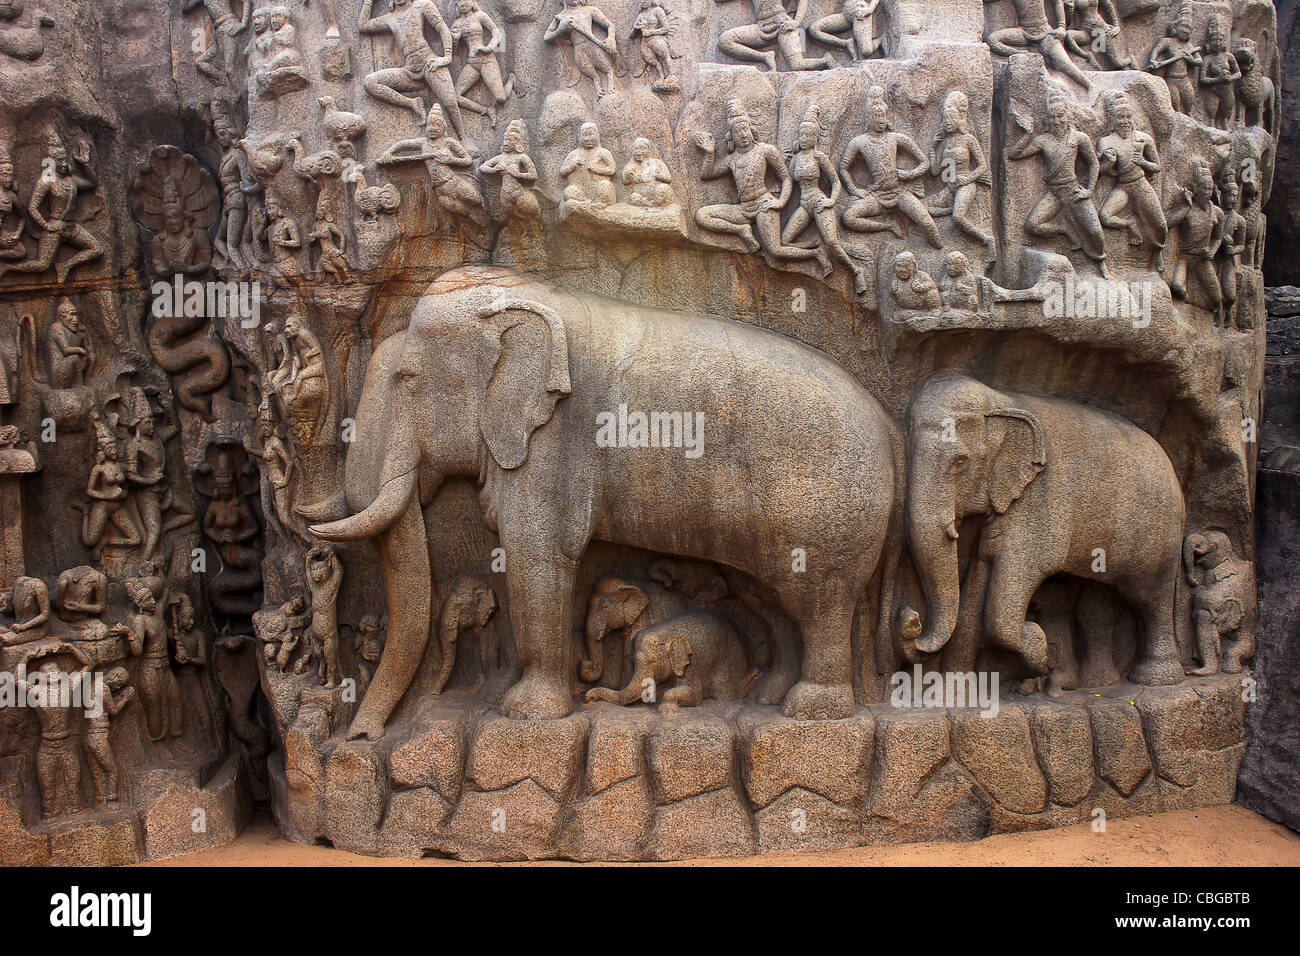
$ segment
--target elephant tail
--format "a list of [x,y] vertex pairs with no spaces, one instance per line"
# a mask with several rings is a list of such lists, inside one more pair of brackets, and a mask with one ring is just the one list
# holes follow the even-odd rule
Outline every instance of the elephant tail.
[[880,562],[882,572],[878,605],[879,609],[873,647],[876,668],[878,673],[889,674],[895,669],[893,634],[895,605],[897,598],[898,572],[905,543],[905,488],[906,474],[905,451],[901,437],[892,426],[889,431],[893,472],[893,493],[885,539]]

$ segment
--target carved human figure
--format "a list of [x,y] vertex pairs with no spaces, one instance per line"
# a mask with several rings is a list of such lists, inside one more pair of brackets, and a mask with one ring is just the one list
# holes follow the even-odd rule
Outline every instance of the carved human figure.
[[489,578],[482,574],[464,573],[456,578],[440,612],[438,621],[439,667],[432,684],[432,693],[438,694],[444,690],[453,672],[460,634],[469,632],[477,635],[482,675],[485,681],[500,677],[499,672],[503,664],[496,632],[485,627],[499,606]]
[[890,289],[890,300],[894,309],[904,312],[936,311],[942,307],[942,300],[939,290],[930,274],[918,268],[914,253],[904,250],[895,257],[893,273]]
[[[365,0],[360,11],[360,31],[368,35],[390,35],[403,61],[402,66],[377,70],[364,77],[364,87],[368,95],[392,105],[411,110],[421,123],[426,115],[426,102],[417,94],[425,92],[444,108],[456,136],[465,135],[458,94],[449,69],[454,51],[452,32],[431,0],[390,0],[391,11],[372,17],[373,0]],[[437,35],[443,52],[436,55],[424,36],[426,26]]]
[[952,215],[954,223],[965,233],[991,248],[994,242],[993,237],[975,222],[973,215],[981,186],[991,189],[991,177],[983,150],[978,139],[969,129],[969,100],[965,93],[955,89],[945,97],[942,109],[942,124],[932,143],[930,153],[930,172],[945,184],[928,211],[935,215]]
[[[75,157],[76,172],[60,135],[51,126],[45,133],[45,160],[28,204],[28,215],[37,228],[36,234],[38,245],[35,257],[21,261],[0,263],[0,277],[11,271],[38,273],[54,266],[58,282],[65,283],[74,267],[101,257],[104,251],[103,243],[74,218],[78,197],[81,192],[96,189],[97,182],[90,168],[90,148],[88,140],[82,142]],[[79,250],[60,263],[55,263],[56,256],[64,244]]]
[[654,147],[649,140],[643,137],[639,137],[633,141],[629,162],[622,168],[621,179],[626,191],[624,200],[631,205],[642,208],[655,209],[664,208],[674,203],[676,199],[672,186],[672,175],[667,165],[655,152]]
[[664,0],[641,0],[639,11],[634,19],[630,37],[638,43],[640,56],[642,60],[642,70],[634,75],[639,77],[651,70],[654,75],[651,88],[657,92],[676,92],[679,88],[679,83],[672,70],[671,60],[682,56],[673,50],[671,41],[674,27]]
[[294,430],[294,447],[301,454],[314,447],[317,432],[323,423],[329,400],[329,386],[322,348],[316,334],[304,325],[299,314],[293,313],[285,321],[285,340],[287,347],[280,366],[272,376],[271,385],[281,396],[288,421]]
[[[568,48],[567,58],[571,63],[571,70],[592,80],[597,98],[615,91],[615,59],[618,53],[615,26],[599,8],[582,0],[562,0],[561,10],[549,23],[543,37],[545,42]],[[570,87],[577,84],[579,76],[571,76]],[[603,31],[605,35],[601,38],[596,31]]]
[[0,142],[0,260],[7,261],[21,260],[27,256],[27,250],[21,239],[26,226],[24,211],[15,188],[14,164],[8,147]]
[[272,277],[272,285],[276,288],[302,290],[305,280],[297,255],[302,246],[301,236],[297,223],[284,207],[278,195],[273,191],[266,193],[266,210],[268,217],[268,238],[275,267]]
[[1237,82],[1235,99],[1238,122],[1246,126],[1261,127],[1272,133],[1274,126],[1274,118],[1277,114],[1277,92],[1273,81],[1266,73],[1253,39],[1242,36],[1237,41],[1234,56],[1241,74]]
[[207,230],[189,220],[173,183],[164,183],[164,200],[162,210],[164,229],[155,234],[150,243],[151,264],[155,275],[163,276],[180,274],[190,276],[200,275],[208,270],[212,259],[211,242]]
[[302,179],[313,184],[318,190],[312,230],[308,233],[308,242],[316,247],[318,262],[322,271],[338,282],[348,282],[349,268],[344,253],[346,241],[341,224],[345,190],[342,180],[342,163],[338,153],[330,148],[305,157],[299,137],[293,136],[287,142],[293,157],[293,171]]
[[76,625],[93,620],[104,612],[106,605],[108,581],[103,571],[86,565],[82,565],[61,571],[56,586],[56,605],[61,620]]
[[[1065,237],[1072,247],[1081,246],[1085,254],[1095,261],[1102,278],[1108,278],[1103,231],[1092,196],[1100,170],[1100,164],[1090,137],[1074,126],[1070,105],[1064,94],[1056,90],[1049,90],[1046,100],[1046,125],[1042,132],[1027,131],[1006,154],[1010,160],[1023,160],[1037,154],[1042,157],[1046,193],[1038,200],[1026,220],[1025,229],[1032,236],[1044,238]],[[1080,160],[1084,166],[1084,180],[1080,181],[1078,167]]]
[[43,638],[46,634],[46,625],[50,617],[50,601],[46,585],[41,579],[25,576],[20,576],[14,579],[9,598],[12,608],[13,622],[0,638],[7,645],[25,644]]
[[745,647],[730,622],[720,614],[705,609],[690,609],[638,631],[633,639],[633,666],[631,676],[626,686],[619,690],[598,686],[587,690],[586,702],[604,701],[625,705],[637,702],[660,702],[664,708],[697,706],[706,698],[725,701],[742,699],[761,672],[750,666]]
[[884,54],[884,39],[875,37],[873,26],[873,16],[881,0],[842,0],[840,12],[817,19],[808,28],[808,37],[827,46],[846,50],[852,63]]
[[80,757],[73,734],[77,710],[68,704],[61,704],[61,688],[64,683],[73,679],[73,675],[63,671],[55,660],[46,659],[37,668],[31,679],[17,678],[14,684],[31,699],[34,695],[40,706],[32,707],[37,717],[40,735],[36,755],[36,774],[41,797],[42,813],[46,819],[67,813],[76,814],[82,810],[80,789],[81,771]]
[[[814,226],[821,242],[852,274],[855,293],[862,294],[867,290],[867,274],[863,266],[849,254],[840,240],[835,211],[841,188],[836,169],[829,156],[819,147],[823,133],[819,106],[811,105],[798,130],[796,147],[789,157],[789,171],[800,192],[798,207],[782,231],[782,243],[791,246],[810,225]],[[830,273],[831,266],[829,259],[822,259],[823,275]]]
[[298,466],[288,447],[283,425],[278,419],[269,401],[264,401],[256,411],[255,438],[244,437],[244,448],[261,460],[262,505],[263,513],[276,518],[284,534],[295,538],[301,543],[306,543],[308,539],[298,517],[293,511],[293,502],[299,479]]
[[1221,129],[1228,129],[1236,113],[1235,86],[1243,75],[1234,56],[1229,51],[1227,29],[1219,17],[1211,16],[1207,21],[1204,53],[1197,69],[1197,78],[1201,115],[1207,123]]
[[558,171],[560,178],[565,181],[563,196],[565,203],[602,207],[611,205],[617,200],[613,179],[617,169],[613,155],[609,149],[601,145],[599,129],[596,123],[586,122],[580,127],[577,147],[566,155]]
[[1189,276],[1197,281],[1218,324],[1222,318],[1222,294],[1214,262],[1223,238],[1224,213],[1213,201],[1214,179],[1209,164],[1200,158],[1194,168],[1192,189],[1183,188],[1181,195],[1183,204],[1168,216],[1169,227],[1179,230],[1180,242],[1178,259],[1170,285],[1171,292],[1180,299],[1188,299]]
[[814,58],[806,56],[803,43],[804,31],[803,27],[809,0],[796,0],[796,9],[792,15],[786,8],[783,0],[749,0],[757,22],[723,31],[718,40],[719,51],[741,61],[764,63],[770,71],[776,71],[778,50],[790,70],[806,70],[827,69],[835,66],[834,59],[829,55]]
[[[119,457],[116,434],[100,420],[95,425],[97,447],[95,464],[91,470],[85,490],[90,500],[82,520],[82,543],[92,549],[97,561],[105,546],[133,548],[141,543],[141,534],[127,508],[129,494],[126,471]],[[114,534],[105,536],[111,522]]]
[[938,284],[943,309],[947,312],[974,313],[980,309],[979,286],[979,277],[974,273],[966,256],[959,251],[951,251],[944,257],[944,269]]
[[256,593],[261,581],[260,566],[263,554],[255,545],[261,526],[245,497],[236,466],[229,451],[219,450],[210,466],[206,463],[199,468],[203,482],[196,481],[196,485],[209,499],[202,521],[204,535],[215,548],[220,559],[220,569],[209,579],[208,588],[213,607],[218,613],[242,617],[253,614],[258,605]]
[[189,12],[202,4],[212,21],[214,43],[210,46],[205,46],[195,59],[195,68],[217,86],[226,85],[234,72],[236,47],[233,38],[245,30],[248,24],[237,19],[232,9],[230,0],[183,0],[182,11]]
[[281,673],[287,668],[290,658],[300,642],[302,630],[308,618],[302,612],[305,606],[301,598],[295,596],[277,606],[266,606],[252,615],[252,622],[255,634],[263,646],[265,659]]
[[207,642],[207,635],[197,624],[193,603],[188,594],[181,593],[171,606],[173,642],[176,664],[205,667],[208,659]]
[[271,46],[273,39],[270,29],[270,7],[260,7],[253,10],[250,16],[252,35],[249,43],[245,49],[245,52],[250,88],[253,84],[254,77],[260,73],[271,57]]
[[358,676],[357,687],[358,697],[363,697],[372,679],[381,657],[385,642],[386,616],[371,613],[362,616],[357,625],[357,633],[354,640],[353,649],[358,663]]
[[1200,665],[1187,672],[1198,677],[1220,673],[1240,673],[1244,662],[1253,657],[1255,648],[1253,629],[1246,613],[1253,603],[1254,589],[1249,563],[1236,556],[1227,535],[1220,531],[1190,534],[1185,538],[1183,552],[1185,573],[1192,588],[1191,613]]
[[127,639],[131,654],[141,657],[137,673],[137,682],[147,730],[152,741],[159,742],[169,737],[178,738],[182,733],[182,706],[179,688],[171,668],[168,650],[169,637],[163,610],[168,602],[169,587],[163,586],[159,591],[143,578],[130,578],[125,583],[125,588],[135,610],[128,623],[110,628],[110,633],[120,634]]
[[508,125],[503,137],[502,152],[481,163],[480,172],[484,175],[500,175],[501,185],[497,203],[496,217],[499,222],[516,225],[529,234],[540,230],[540,204],[532,187],[537,179],[537,170],[533,161],[527,154],[527,138],[524,122],[515,119]]
[[80,311],[70,298],[65,297],[60,300],[56,309],[56,315],[47,332],[50,385],[59,389],[84,387],[87,374],[93,368],[96,356],[90,337],[81,324]]
[[1223,309],[1222,324],[1224,328],[1244,327],[1238,321],[1238,273],[1242,256],[1247,244],[1247,222],[1240,212],[1240,189],[1231,165],[1226,163],[1220,178],[1219,199],[1224,217],[1221,233],[1221,243],[1217,253]]
[[[907,184],[923,176],[931,166],[928,159],[908,134],[892,130],[882,88],[874,85],[867,93],[867,130],[849,141],[839,165],[839,173],[848,192],[855,198],[842,213],[843,224],[851,230],[862,232],[889,230],[901,235],[896,215],[901,214],[921,229],[932,246],[939,248],[943,245],[937,227],[922,201]],[[852,173],[852,167],[860,159],[868,172],[869,184],[866,188],[859,185]],[[909,154],[917,163],[912,168],[899,169],[899,152]]]
[[1122,70],[1138,68],[1137,61],[1125,52],[1122,23],[1113,0],[1064,0],[1066,21],[1069,25],[1064,39],[1066,46],[1096,70]]
[[1166,35],[1153,47],[1146,66],[1147,72],[1162,76],[1168,87],[1173,107],[1176,111],[1191,115],[1196,99],[1196,88],[1192,78],[1202,63],[1201,47],[1191,44],[1192,28],[1191,4],[1184,2],[1180,6],[1175,18],[1167,26]]
[[1111,90],[1102,98],[1108,128],[1097,143],[1100,173],[1114,176],[1117,182],[1098,208],[1099,220],[1104,227],[1127,230],[1129,245],[1149,244],[1157,257],[1167,241],[1168,227],[1162,205],[1152,182],[1161,170],[1160,159],[1154,138],[1148,133],[1137,128],[1128,96],[1123,90]]
[[388,148],[377,160],[378,165],[393,165],[408,162],[424,162],[435,200],[440,208],[453,218],[468,219],[482,228],[487,222],[487,214],[479,186],[469,173],[473,166],[473,158],[458,139],[448,132],[441,107],[435,104],[428,114],[424,136],[400,140]]
[[[498,59],[504,48],[505,33],[488,14],[479,8],[476,0],[456,0],[455,7],[457,14],[450,27],[453,44],[463,44],[465,49],[465,61],[456,80],[456,91],[461,107],[482,115],[487,115],[495,127],[495,111],[507,102],[512,92],[516,92],[516,77],[512,71],[503,82],[501,69]],[[466,95],[480,82],[491,97],[492,103],[482,104]]]
[[245,254],[245,248],[250,242],[251,223],[248,216],[248,186],[251,180],[246,154],[238,145],[239,137],[231,117],[220,111],[213,121],[214,133],[222,149],[222,155],[218,167],[218,179],[222,192],[222,216],[214,244],[218,254],[228,265],[235,279],[245,278],[250,274],[251,265]]
[[[828,263],[825,252],[820,248],[810,249],[787,245],[781,239],[781,211],[791,197],[793,182],[779,151],[772,145],[757,141],[750,116],[738,100],[730,100],[727,105],[728,153],[721,163],[717,162],[714,140],[709,133],[697,132],[694,144],[705,154],[700,175],[703,180],[730,176],[736,190],[738,204],[707,204],[696,211],[696,222],[702,229],[737,236],[749,252],[756,252],[761,248],[774,258],[789,261],[816,259],[825,271]],[[777,180],[779,191],[774,194],[767,181],[769,174]]]
[[322,653],[325,670],[322,685],[327,688],[335,688],[341,679],[338,652],[339,639],[337,615],[337,599],[342,580],[342,564],[333,548],[326,546],[317,546],[310,550],[306,557],[306,567],[307,579],[311,594],[311,610],[310,633],[313,641]]
[[289,7],[284,5],[275,5],[268,10],[268,22],[271,57],[263,66],[263,70],[267,72],[287,68],[300,67],[304,61],[297,45],[297,35]]
[[248,171],[251,177],[244,182],[242,188],[248,199],[248,211],[250,227],[245,234],[250,248],[246,258],[250,266],[271,257],[272,245],[270,241],[271,221],[269,210],[270,201],[276,195],[271,184],[283,166],[283,141],[276,137],[256,147],[246,138],[242,138],[236,142],[245,158]]
[[96,713],[86,713],[83,746],[91,772],[95,793],[96,806],[101,810],[114,809],[118,805],[119,793],[118,766],[110,741],[111,722],[136,696],[135,688],[128,686],[129,674],[123,666],[110,668],[103,678],[103,687]]
[[[1086,76],[1071,60],[1065,46],[1067,36],[1064,0],[1012,0],[1016,16],[1016,25],[994,30],[987,35],[986,41],[994,54],[1009,57],[1031,48],[1039,49],[1048,67],[1068,77],[1086,90],[1091,88]],[[1057,26],[1053,26],[1047,12],[1048,2],[1052,5]],[[983,0],[986,6],[999,0]]]

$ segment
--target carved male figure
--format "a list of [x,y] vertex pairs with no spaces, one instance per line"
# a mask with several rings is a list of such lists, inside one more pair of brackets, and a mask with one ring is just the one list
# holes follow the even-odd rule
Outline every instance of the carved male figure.
[[843,0],[840,12],[823,17],[813,22],[808,29],[809,37],[827,46],[842,48],[848,53],[851,61],[864,60],[884,53],[884,39],[875,37],[873,29],[873,16],[881,0]]
[[1240,199],[1241,191],[1230,163],[1225,165],[1220,180],[1220,197],[1224,218],[1221,235],[1222,239],[1217,255],[1219,262],[1219,275],[1223,306],[1222,325],[1228,329],[1239,327],[1237,307],[1239,278],[1238,273],[1242,255],[1247,243],[1247,221],[1240,213]]
[[598,124],[588,122],[582,125],[579,132],[578,146],[567,154],[559,169],[559,175],[566,183],[563,193],[565,202],[601,207],[611,205],[616,201],[613,177],[617,169],[612,152],[601,144]]
[[1180,299],[1188,299],[1188,276],[1196,279],[1207,300],[1209,310],[1214,313],[1216,325],[1222,319],[1222,295],[1217,272],[1213,264],[1223,237],[1224,213],[1213,201],[1214,185],[1213,174],[1207,162],[1202,159],[1196,163],[1192,189],[1182,189],[1183,206],[1168,216],[1169,226],[1180,230],[1180,256],[1170,283],[1171,292]]
[[[842,215],[845,226],[853,231],[868,232],[890,229],[899,234],[898,225],[892,214],[901,214],[921,229],[932,246],[939,248],[943,245],[937,227],[922,201],[907,184],[922,177],[930,167],[928,159],[908,134],[892,130],[882,87],[874,86],[868,91],[867,106],[868,130],[850,141],[840,162],[839,173],[849,193],[855,197]],[[853,164],[860,159],[866,167],[870,183],[865,189],[857,183],[851,172]],[[917,163],[906,170],[899,167],[899,152],[909,154]]]
[[1068,47],[1097,70],[1103,69],[1103,60],[1111,70],[1138,69],[1136,61],[1124,52],[1122,25],[1113,0],[1064,0],[1065,13],[1069,24],[1065,40]]
[[527,136],[522,120],[514,120],[508,125],[503,137],[502,152],[481,164],[479,171],[485,175],[500,175],[502,179],[498,200],[497,219],[503,223],[520,225],[527,233],[539,229],[540,205],[532,187],[537,179],[537,169],[531,158],[527,155]]
[[404,139],[392,144],[377,160],[378,165],[392,165],[407,162],[423,161],[436,202],[449,215],[470,220],[481,227],[487,224],[487,216],[482,195],[478,185],[469,174],[474,160],[459,140],[447,131],[441,107],[435,104],[429,112],[423,137]]
[[1130,101],[1123,90],[1110,90],[1103,98],[1108,130],[1097,143],[1100,172],[1114,175],[1116,184],[1098,209],[1100,223],[1107,228],[1127,230],[1130,245],[1140,245],[1145,241],[1153,246],[1157,256],[1167,241],[1168,229],[1164,211],[1151,180],[1161,172],[1160,159],[1154,139],[1150,134],[1136,127]]
[[[391,0],[391,11],[378,16],[371,16],[374,0],[364,0],[360,15],[360,30],[365,35],[391,35],[403,60],[403,66],[377,70],[365,77],[364,86],[368,94],[387,103],[411,110],[420,122],[426,115],[426,104],[417,94],[425,90],[446,112],[456,135],[463,136],[464,130],[458,95],[449,70],[454,50],[453,34],[431,0]],[[443,54],[435,54],[425,38],[424,30],[427,25],[439,38]]]
[[[820,248],[810,249],[786,245],[781,238],[780,212],[790,198],[794,183],[779,152],[773,145],[756,141],[749,115],[737,99],[727,105],[728,142],[731,147],[722,163],[716,161],[714,140],[707,132],[696,133],[695,144],[705,154],[700,178],[707,179],[731,176],[739,203],[706,205],[696,211],[696,221],[702,229],[734,235],[743,242],[747,251],[755,252],[762,248],[775,258],[785,260],[816,259],[825,266],[825,254]],[[775,196],[767,183],[769,172],[778,181],[779,191]]]
[[1192,24],[1190,4],[1184,3],[1173,21],[1167,27],[1166,36],[1159,41],[1152,50],[1146,67],[1147,71],[1163,77],[1168,87],[1173,108],[1177,111],[1190,115],[1195,101],[1196,91],[1191,75],[1200,67],[1202,61],[1201,48],[1191,43]]
[[83,745],[91,771],[95,792],[96,807],[103,810],[116,808],[119,797],[118,765],[110,741],[111,721],[135,698],[135,688],[128,686],[129,674],[125,668],[118,666],[108,671],[103,680],[103,688],[97,714],[86,713]]
[[750,0],[757,23],[725,30],[718,39],[718,46],[720,51],[738,60],[764,63],[771,72],[776,70],[776,52],[769,48],[775,44],[790,70],[811,70],[832,68],[835,64],[831,56],[812,58],[805,56],[803,41],[803,23],[807,12],[808,0],[798,0],[793,15],[786,9],[783,0]]
[[[1062,92],[1049,90],[1046,101],[1046,129],[1042,132],[1028,131],[1007,153],[1008,159],[1023,160],[1036,154],[1042,157],[1046,192],[1033,208],[1025,224],[1026,231],[1032,235],[1045,238],[1066,236],[1072,246],[1081,245],[1086,255],[1095,261],[1102,278],[1108,278],[1102,228],[1092,196],[1099,173],[1100,164],[1090,138],[1074,126],[1069,103]],[[1077,166],[1083,161],[1085,181],[1080,181]],[[1065,223],[1058,221],[1064,215]]]
[[38,248],[34,258],[18,262],[0,264],[0,278],[10,271],[39,273],[54,265],[57,253],[64,243],[80,250],[54,267],[59,283],[65,283],[73,268],[101,257],[104,249],[103,243],[73,218],[80,191],[96,189],[97,183],[89,167],[90,155],[89,142],[83,142],[75,158],[79,172],[74,172],[71,160],[59,134],[52,127],[46,131],[46,151],[41,173],[28,204],[28,215],[38,228]]
[[662,208],[673,204],[675,197],[672,187],[672,175],[665,162],[655,154],[654,148],[650,141],[642,136],[633,141],[630,160],[623,168],[621,176],[622,182],[627,191],[626,200],[630,205],[646,208]]
[[1197,84],[1199,88],[1201,113],[1206,123],[1221,129],[1227,129],[1236,114],[1235,85],[1243,75],[1234,56],[1228,50],[1227,30],[1218,16],[1211,16],[1207,22],[1206,29],[1205,51],[1197,69]]
[[639,40],[640,55],[643,62],[642,72],[634,75],[641,76],[652,69],[656,75],[651,88],[662,93],[675,91],[680,87],[672,72],[671,59],[681,56],[673,51],[670,39],[673,29],[664,0],[641,0],[640,9],[633,22],[632,37]]
[[61,704],[63,689],[74,676],[61,670],[56,661],[47,659],[40,664],[32,680],[18,678],[15,682],[18,688],[39,704],[34,709],[38,720],[40,736],[36,756],[36,770],[41,799],[43,817],[50,818],[66,813],[76,814],[82,810],[80,789],[81,769],[80,758],[72,736],[75,720],[75,707]]
[[[562,0],[562,9],[550,22],[542,38],[548,43],[566,45],[571,49],[572,67],[592,81],[598,98],[615,91],[615,58],[617,54],[617,41],[612,21],[598,8],[581,0]],[[597,36],[596,29],[604,30],[604,38]],[[576,76],[569,85],[577,83]]]
[[130,623],[113,627],[109,631],[126,637],[132,654],[141,656],[137,677],[139,694],[144,711],[147,731],[152,741],[159,742],[168,737],[179,738],[182,732],[181,699],[178,685],[170,666],[167,629],[163,609],[167,603],[169,588],[162,586],[159,593],[143,578],[132,578],[125,581],[125,589],[136,611],[130,618]]
[[[516,91],[516,77],[512,71],[503,81],[498,57],[503,50],[505,33],[486,12],[482,11],[475,0],[456,0],[455,8],[458,14],[450,26],[452,41],[465,46],[466,58],[456,82],[458,101],[463,108],[489,117],[495,127],[495,111],[506,103],[511,93]],[[486,106],[468,97],[468,92],[481,82],[493,100]]]
[[[1029,48],[1037,48],[1050,68],[1065,75],[1086,90],[1091,88],[1086,76],[1071,60],[1063,44],[1067,36],[1064,0],[1012,0],[1016,15],[1016,26],[993,30],[985,39],[994,54],[1010,57]],[[1057,26],[1053,26],[1047,15],[1047,2],[1053,5]],[[986,5],[998,0],[983,0]]]

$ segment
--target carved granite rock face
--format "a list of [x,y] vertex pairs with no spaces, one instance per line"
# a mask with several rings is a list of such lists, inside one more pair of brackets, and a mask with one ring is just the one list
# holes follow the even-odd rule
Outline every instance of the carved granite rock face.
[[[649,859],[982,834],[1231,798],[1242,716],[1224,704],[1248,680],[1255,640],[1253,493],[1262,374],[1264,221],[1281,121],[1277,20],[1268,2],[1038,0],[300,0],[46,5],[33,0],[0,21],[0,351],[3,360],[5,664],[45,675],[104,674],[105,713],[3,711],[0,732],[19,782],[7,792],[3,844],[24,860],[94,796],[97,827],[148,819],[136,857],[183,850],[151,788],[111,784],[225,763],[217,801],[267,793],[286,833],[370,853]],[[259,727],[249,679],[256,666],[271,726]]]

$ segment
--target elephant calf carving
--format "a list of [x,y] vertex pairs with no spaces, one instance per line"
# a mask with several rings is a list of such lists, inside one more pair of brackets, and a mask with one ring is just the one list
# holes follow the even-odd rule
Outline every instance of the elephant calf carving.
[[[377,739],[411,683],[427,644],[434,591],[423,505],[453,475],[478,479],[483,515],[505,549],[507,601],[523,673],[501,702],[502,713],[515,718],[557,718],[573,712],[571,614],[578,563],[593,540],[730,565],[771,589],[803,634],[800,680],[784,696],[784,713],[803,719],[847,717],[854,709],[850,632],[855,609],[887,548],[902,470],[901,443],[890,418],[853,375],[823,354],[786,337],[738,322],[639,307],[565,290],[504,268],[472,266],[450,270],[433,283],[418,302],[407,330],[381,343],[369,362],[346,464],[346,503],[355,514],[340,518],[330,501],[302,508],[316,536],[328,540],[376,539],[386,577],[391,632],[378,669],[348,732]],[[600,419],[622,407],[635,412],[692,415],[705,424],[698,453],[679,441],[639,447],[595,442]],[[795,548],[806,554],[807,572],[791,571]]]
[[1032,598],[1043,581],[1059,573],[1107,584],[1140,613],[1144,641],[1128,678],[1147,685],[1178,683],[1183,675],[1174,634],[1174,607],[1184,515],[1182,488],[1166,453],[1152,437],[1121,417],[1070,402],[995,390],[965,376],[945,372],[925,382],[912,397],[907,420],[909,482],[906,509],[907,538],[927,606],[923,630],[904,649],[927,654],[939,651],[952,635],[959,614],[958,535],[964,518],[984,516],[975,559],[985,564],[986,577],[981,622],[986,639],[1021,656],[1032,673],[1046,672],[1048,645],[1042,628],[1025,618]]
[[603,687],[591,688],[586,695],[587,702],[604,701],[626,705],[642,700],[648,703],[658,700],[667,707],[696,706],[705,698],[727,701],[742,699],[760,672],[751,668],[742,642],[729,622],[717,613],[697,609],[686,611],[638,631],[634,639],[634,660],[631,678],[621,691]]

